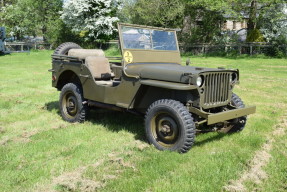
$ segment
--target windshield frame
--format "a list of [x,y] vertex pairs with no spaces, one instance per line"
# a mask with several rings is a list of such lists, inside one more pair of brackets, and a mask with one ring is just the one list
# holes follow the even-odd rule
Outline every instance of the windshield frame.
[[[135,50],[144,51],[163,52],[179,52],[179,48],[176,31],[175,29],[162,28],[158,27],[146,26],[130,24],[119,23],[118,26],[119,36],[122,53],[125,50]],[[126,48],[124,44],[123,30],[121,29],[124,27],[130,28],[132,29],[136,29],[149,30],[150,32],[150,42],[151,47],[150,49],[146,48]],[[161,49],[154,49],[153,45],[154,41],[153,41],[151,32],[152,30],[162,32],[160,31],[167,32],[172,32],[174,36],[174,43],[175,49],[171,50]]]

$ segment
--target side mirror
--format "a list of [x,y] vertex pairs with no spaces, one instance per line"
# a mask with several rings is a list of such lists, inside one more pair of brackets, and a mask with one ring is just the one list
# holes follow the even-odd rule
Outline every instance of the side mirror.
[[186,62],[186,66],[189,66],[191,62],[190,59],[191,58],[187,58]]

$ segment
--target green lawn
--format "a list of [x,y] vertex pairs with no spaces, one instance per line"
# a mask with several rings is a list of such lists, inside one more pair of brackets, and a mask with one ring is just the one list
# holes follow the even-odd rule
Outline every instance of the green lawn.
[[244,100],[246,105],[257,105],[257,113],[249,117],[247,125],[243,132],[231,135],[212,133],[197,135],[196,142],[193,148],[186,154],[181,155],[173,152],[161,152],[146,144],[143,128],[143,119],[134,115],[102,110],[93,111],[89,120],[82,124],[68,124],[61,119],[58,108],[59,91],[51,87],[51,75],[47,70],[51,68],[50,50],[42,52],[20,53],[0,57],[0,191],[148,191],[223,191],[227,190],[264,191],[287,191],[287,185],[287,85],[287,59],[241,58],[233,59],[210,57],[191,57],[192,65],[204,67],[216,67],[239,68],[241,84],[236,87],[235,92]]

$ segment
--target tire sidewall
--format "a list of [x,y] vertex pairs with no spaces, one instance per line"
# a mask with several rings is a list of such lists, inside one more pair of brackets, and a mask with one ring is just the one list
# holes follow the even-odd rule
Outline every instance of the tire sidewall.
[[[66,121],[73,123],[77,122],[81,122],[81,117],[83,112],[85,112],[82,110],[85,110],[83,104],[83,100],[82,93],[78,85],[71,83],[69,83],[65,85],[61,91],[59,102],[60,106],[60,110],[62,118]],[[64,111],[67,109],[63,109],[63,104],[62,104],[64,97],[67,92],[70,92],[75,96],[78,108],[77,114],[72,118],[67,117]]]
[[[183,120],[178,111],[171,107],[163,104],[158,104],[160,105],[156,105],[149,109],[149,112],[145,120],[145,130],[149,143],[153,144],[157,149],[162,150],[178,151],[184,146],[185,140],[187,137],[185,127]],[[179,132],[178,139],[175,144],[171,147],[170,148],[166,147],[163,146],[158,143],[153,136],[151,125],[153,117],[156,115],[161,112],[167,113],[170,117],[174,118],[173,119],[177,124]]]
[[55,49],[54,54],[63,55],[67,55],[70,49],[81,49],[83,48],[79,45],[75,43],[71,42],[67,42],[65,43],[64,43],[60,45]]

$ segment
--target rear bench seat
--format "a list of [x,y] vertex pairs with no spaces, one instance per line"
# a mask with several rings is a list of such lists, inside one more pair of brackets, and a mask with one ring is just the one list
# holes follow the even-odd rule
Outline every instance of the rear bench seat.
[[103,50],[99,49],[70,49],[67,56],[71,56],[76,57],[80,59],[84,59],[85,60],[85,64],[89,69],[90,70],[93,77],[96,81],[95,81],[97,85],[111,86],[115,86],[119,84],[121,82],[117,81],[113,81],[114,75],[111,71],[109,61],[105,56]]

